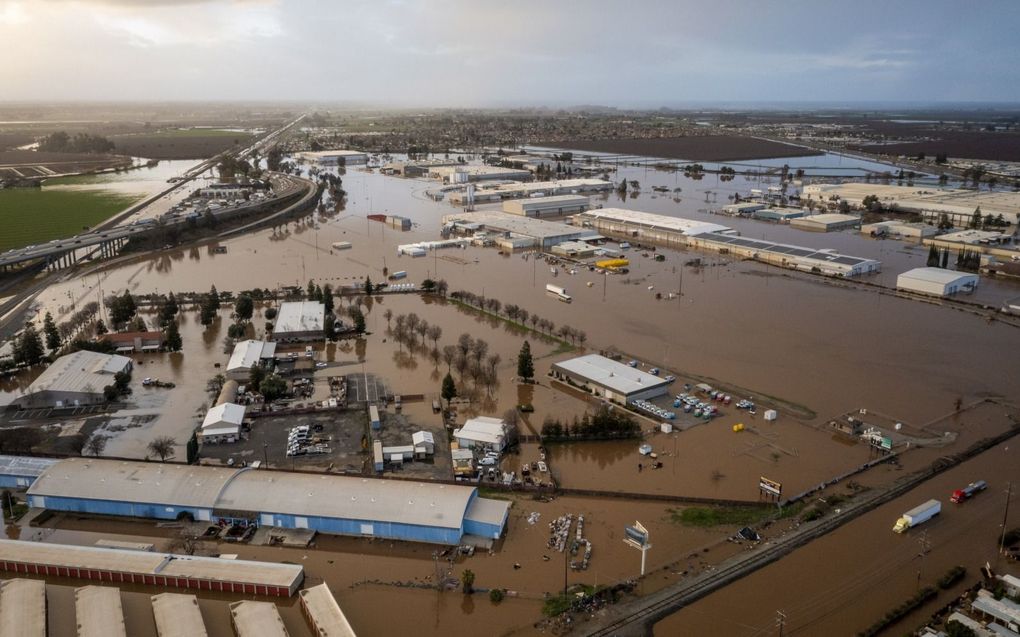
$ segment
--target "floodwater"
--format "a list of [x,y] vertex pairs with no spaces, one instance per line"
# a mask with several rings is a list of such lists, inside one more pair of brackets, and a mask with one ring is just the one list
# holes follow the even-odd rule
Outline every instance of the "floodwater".
[[[423,192],[435,183],[351,170],[343,178],[350,198],[344,211],[224,241],[228,253],[216,255],[207,247],[163,251],[112,266],[102,274],[102,294],[206,290],[213,283],[222,291],[301,284],[310,279],[336,286],[357,283],[367,275],[382,281],[384,268],[408,271],[408,282],[439,277],[448,280],[451,290],[464,289],[517,304],[548,319],[586,331],[589,349],[614,348],[665,369],[721,380],[757,396],[775,396],[810,409],[824,420],[863,406],[909,423],[925,423],[950,411],[957,398],[968,401],[989,395],[1015,399],[1020,360],[1011,354],[1020,344],[1020,330],[958,310],[893,297],[755,263],[735,261],[711,253],[660,250],[667,260],[660,264],[632,249],[630,275],[603,277],[590,272],[552,277],[548,267],[520,255],[502,256],[490,248],[440,250],[424,258],[397,257],[397,244],[437,238],[442,216],[456,211],[446,203],[430,201]],[[641,180],[643,194],[621,200],[615,192],[604,196],[604,204],[720,221],[747,235],[817,247],[829,247],[884,261],[884,272],[867,280],[890,284],[898,272],[925,263],[927,252],[899,241],[874,241],[853,233],[810,234],[793,228],[706,214],[705,197],[724,203],[727,192],[761,186],[757,181],[692,180],[677,174],[630,168],[614,176]],[[455,310],[432,315],[421,302],[386,298],[368,312],[368,327],[374,334],[355,346],[356,357],[386,376],[401,393],[435,392],[441,377],[424,355],[411,360],[382,343],[385,321],[379,307],[415,312],[444,327],[444,344],[473,329],[471,321],[457,323]],[[138,369],[137,375],[188,377],[203,385],[216,362],[226,362],[216,330],[197,331],[193,315],[184,326],[186,351],[175,366]],[[787,433],[781,445],[801,451],[801,459],[817,452],[816,467],[843,466],[860,460],[860,452],[815,440],[809,431],[801,441],[781,411],[778,431]],[[91,274],[52,286],[40,296],[40,314],[51,308],[58,317],[69,312],[71,303],[98,297],[99,277]],[[700,445],[683,444],[685,436],[708,445],[731,439],[718,462],[740,471],[739,451],[744,442],[728,432],[729,420],[682,434],[678,446],[695,454]],[[984,279],[974,299],[989,302],[1016,295],[1020,286]],[[633,473],[637,463],[612,445],[589,445],[607,466],[622,460],[621,472]],[[399,232],[365,218],[368,213],[401,214],[415,221],[411,232]],[[501,377],[510,376],[522,335],[500,339]],[[563,304],[543,293],[550,280],[567,287],[575,302]],[[679,201],[650,192],[652,185],[674,186],[684,188]],[[515,403],[510,383],[502,382],[496,409]],[[809,482],[819,479],[813,474],[786,476],[780,458],[776,479]],[[655,301],[654,292],[683,292],[674,300]],[[702,482],[699,488],[718,489],[737,480]],[[681,265],[697,255],[707,264],[698,270]],[[332,241],[351,241],[351,250],[331,251]],[[194,357],[189,344],[198,340],[206,354]],[[530,419],[534,430],[547,415],[537,411]],[[204,396],[177,412],[191,414]],[[560,401],[567,415],[578,405]],[[709,474],[714,467],[698,466],[693,472]],[[666,480],[642,476],[645,483]]]
[[[689,606],[655,626],[655,635],[720,634],[743,636],[774,634],[777,609],[787,614],[785,635],[854,634],[914,594],[918,586],[930,586],[956,564],[968,568],[968,574],[963,582],[895,625],[888,633],[903,634],[923,624],[932,612],[979,579],[979,568],[987,561],[1000,572],[1020,573],[1020,567],[1000,561],[997,550],[1004,506],[1006,482],[1020,480],[1020,466],[1014,441],[992,449],[817,540],[777,562]],[[942,515],[900,536],[890,530],[901,513],[931,498],[942,500]],[[990,489],[964,504],[954,505],[947,500],[953,490],[989,476]],[[921,558],[922,539],[931,549]],[[1018,519],[1014,513],[1006,526],[1015,527]]]
[[[648,528],[655,543],[647,557],[647,571],[658,573],[643,584],[648,591],[677,580],[676,568],[688,569],[731,555],[735,545],[721,541],[720,531],[686,528],[670,522],[667,505],[661,503],[562,497],[546,503],[515,496],[503,547],[492,555],[480,550],[471,558],[458,557],[452,565],[443,557],[435,565],[432,546],[321,536],[310,549],[202,543],[199,552],[237,553],[239,558],[298,563],[305,567],[307,586],[326,581],[358,634],[374,635],[413,631],[423,635],[464,634],[482,625],[489,627],[485,634],[532,634],[544,593],[561,591],[564,581],[564,554],[547,547],[550,521],[566,513],[585,515],[584,535],[594,546],[588,571],[565,570],[567,583],[607,584],[638,576],[641,554],[623,543],[623,528],[638,519]],[[104,537],[156,544],[158,550],[165,548],[170,530],[156,528],[152,523],[81,518],[60,515],[40,526],[22,529],[22,539],[89,545]],[[130,635],[154,635],[149,595],[162,592],[147,586],[122,587]],[[73,634],[73,588],[81,583],[64,579],[50,579],[50,618],[53,635]],[[230,634],[227,604],[242,597],[200,593],[201,605],[210,634]],[[433,586],[437,574],[460,578],[465,568],[475,572],[478,594],[468,598],[457,591],[439,593]],[[278,604],[291,635],[307,636],[294,599]],[[511,594],[498,606],[488,601],[488,588],[507,588]],[[399,614],[386,611],[397,607],[408,610]],[[533,525],[528,519],[538,513]]]
[[[716,497],[754,498],[758,474],[779,480],[793,492],[869,459],[866,448],[846,444],[817,427],[836,415],[863,407],[921,427],[949,413],[958,398],[967,403],[987,397],[1017,400],[1020,330],[967,312],[893,297],[708,253],[661,250],[667,260],[660,264],[631,250],[631,274],[604,278],[588,272],[552,277],[546,264],[481,248],[439,251],[419,259],[396,256],[397,244],[438,238],[442,215],[456,211],[446,203],[430,201],[423,193],[435,183],[400,179],[353,170],[343,178],[350,197],[345,211],[223,241],[227,254],[215,254],[206,246],[143,255],[48,288],[38,299],[39,317],[50,308],[60,320],[78,303],[102,294],[181,291],[234,290],[304,284],[310,279],[336,286],[383,278],[383,269],[406,270],[411,283],[436,276],[448,280],[451,290],[463,289],[518,305],[555,322],[586,331],[590,350],[614,348],[666,370],[720,380],[752,397],[774,396],[818,415],[798,421],[781,409],[777,424],[753,423],[760,433],[732,434],[736,413],[676,435],[655,434],[650,441],[663,456],[663,470],[637,472],[636,442],[585,444],[550,448],[552,471],[568,486]],[[429,632],[527,630],[538,617],[541,593],[557,587],[558,565],[541,559],[546,523],[560,511],[588,508],[592,514],[596,566],[582,577],[612,579],[632,573],[639,557],[621,543],[621,524],[665,518],[663,504],[561,498],[549,504],[518,501],[503,551],[464,563],[479,575],[477,586],[505,586],[521,594],[496,607],[480,595],[466,603],[461,596],[380,584],[350,585],[362,580],[424,579],[433,572],[430,549],[385,547],[401,555],[368,556],[361,540],[323,539],[318,552],[238,547],[243,556],[300,561],[329,582],[359,629],[374,634],[402,629]],[[420,352],[411,357],[387,336],[383,311],[414,312],[444,329],[440,347],[464,332],[486,339],[501,358],[499,387],[478,390],[476,410],[495,415],[522,399],[511,379],[523,334],[452,306],[389,295],[373,302],[368,314],[369,337],[327,348],[319,357],[339,367],[382,375],[397,393],[436,393],[443,371]],[[727,192],[761,186],[741,178],[727,183],[641,169],[622,169],[613,179],[639,179],[643,190],[636,198],[608,194],[602,204],[719,221],[751,236],[881,258],[886,270],[871,280],[888,284],[898,272],[924,263],[928,252],[902,242],[870,240],[851,233],[819,234],[701,212],[725,204]],[[123,431],[106,447],[109,454],[143,456],[145,444],[155,435],[170,434],[183,442],[208,399],[204,384],[228,358],[222,345],[227,309],[212,330],[202,330],[192,309],[183,324],[184,354],[146,355],[134,374],[178,382],[176,390],[135,389],[140,408],[157,410],[161,417],[140,429]],[[543,379],[550,363],[568,354],[531,335],[541,385],[528,392],[536,408],[523,429],[536,432],[545,416],[570,417],[583,405]],[[663,522],[652,531],[665,550],[685,551],[722,537],[719,529],[701,535]],[[908,452],[904,465],[925,462],[976,440],[964,421],[946,425],[962,432],[954,448]],[[888,512],[853,541],[841,530],[843,542],[852,547],[874,538],[886,544],[893,514]],[[1017,285],[983,280],[975,301],[1017,296]],[[365,219],[370,212],[409,216],[417,225],[407,233]],[[1005,465],[990,463],[976,477],[988,479],[995,489],[1009,474]],[[544,294],[545,283],[567,286],[575,302],[566,305]],[[679,201],[652,193],[651,186],[683,187]],[[855,561],[847,551],[831,561],[839,572]],[[860,480],[895,478],[895,469],[882,468]],[[707,266],[695,270],[682,265],[690,257],[701,257]],[[654,293],[682,290],[678,299],[657,301]],[[543,513],[533,528],[524,518],[532,509]],[[332,252],[334,241],[351,241],[353,249]],[[253,324],[257,336],[265,321],[258,314]],[[336,558],[320,550],[336,544]],[[380,612],[395,605],[409,613]]]

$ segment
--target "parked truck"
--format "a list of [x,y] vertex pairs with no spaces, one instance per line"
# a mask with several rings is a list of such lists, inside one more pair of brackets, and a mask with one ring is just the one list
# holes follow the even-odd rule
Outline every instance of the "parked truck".
[[568,303],[572,302],[572,297],[568,295],[566,289],[562,287],[547,283],[546,288],[547,293],[551,294],[561,301]]
[[950,499],[954,503],[961,503],[969,499],[979,492],[987,489],[987,483],[983,480],[979,480],[969,484],[965,487],[954,491]]
[[938,515],[941,511],[941,502],[937,500],[932,499],[903,514],[897,521],[892,530],[897,533],[902,533],[909,529],[925,522]]

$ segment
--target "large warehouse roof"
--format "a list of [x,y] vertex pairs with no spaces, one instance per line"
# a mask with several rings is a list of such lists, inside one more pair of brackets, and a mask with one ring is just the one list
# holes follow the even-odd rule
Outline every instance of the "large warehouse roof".
[[933,267],[919,267],[905,272],[899,275],[901,277],[931,283],[943,285],[951,284],[955,282],[972,278],[976,275]]
[[225,487],[217,505],[221,509],[244,511],[263,511],[283,514],[387,522],[446,528],[460,528],[469,502],[475,491],[473,487],[442,485],[327,475],[257,471],[244,471]]
[[210,557],[173,554],[16,540],[0,540],[0,561],[24,563],[139,574],[159,574],[165,576],[286,587],[292,587],[303,578],[303,569],[301,565],[245,560],[232,560]]
[[582,213],[582,218],[596,219],[626,223],[651,229],[666,230],[680,233],[689,236],[710,232],[723,232],[731,229],[726,226],[708,222],[626,209],[612,208],[603,208]]
[[550,239],[563,237],[583,238],[587,237],[598,238],[598,234],[588,229],[557,222],[524,217],[499,211],[478,211],[474,212],[464,212],[447,215],[443,218],[444,225],[457,222],[482,225],[487,230],[508,232],[545,241]]
[[26,394],[44,391],[55,391],[77,393],[101,393],[106,385],[112,384],[114,374],[122,371],[130,365],[131,360],[123,356],[81,350],[56,359],[26,390]]
[[118,461],[83,458],[67,458],[46,469],[28,490],[29,495],[174,505],[213,508],[217,498],[223,487],[239,470],[213,467],[130,461]]
[[298,332],[307,332],[322,331],[324,324],[325,308],[322,303],[313,301],[305,301],[303,302],[286,302],[281,304],[274,328],[274,334],[280,334]]
[[666,380],[597,354],[591,354],[566,360],[555,364],[555,366],[569,373],[577,375],[624,395],[644,390],[661,385],[668,384]]
[[53,459],[36,457],[18,456],[0,455],[0,475],[32,477],[37,477],[50,467],[60,461]]

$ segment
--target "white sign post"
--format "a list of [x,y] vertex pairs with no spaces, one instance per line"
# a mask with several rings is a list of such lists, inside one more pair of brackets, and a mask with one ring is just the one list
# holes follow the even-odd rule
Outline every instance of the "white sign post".
[[646,555],[651,546],[649,542],[649,535],[648,531],[639,521],[635,521],[634,526],[629,526],[625,527],[625,535],[624,542],[628,545],[641,551],[641,576],[645,575],[646,563]]

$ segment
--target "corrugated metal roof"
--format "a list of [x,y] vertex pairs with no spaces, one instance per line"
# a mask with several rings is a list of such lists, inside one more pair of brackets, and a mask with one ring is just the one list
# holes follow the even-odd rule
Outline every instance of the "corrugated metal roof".
[[273,358],[275,354],[276,343],[249,339],[240,342],[236,344],[227,365],[227,372],[242,369],[249,369],[263,359],[269,358]]
[[113,637],[126,636],[126,629],[120,592],[119,588],[91,585],[75,589],[75,608],[78,631],[78,637]]
[[246,411],[246,406],[231,403],[223,403],[209,409],[204,419],[202,426],[203,432],[213,429],[221,428],[225,426],[237,427],[242,424]]
[[554,367],[582,377],[625,395],[668,384],[666,380],[597,354],[590,354],[555,363]]
[[323,303],[312,301],[304,301],[302,302],[286,302],[281,304],[273,332],[274,336],[297,332],[311,332],[323,330],[325,311]]
[[0,583],[0,635],[24,637],[45,637],[47,624],[46,611],[46,587],[43,580],[14,579]]
[[260,471],[244,471],[226,485],[218,501],[218,508],[231,510],[268,512],[282,514],[398,523],[445,528],[461,528],[465,512],[475,489],[470,487],[338,476]]
[[207,637],[207,633],[196,596],[183,594],[169,593],[163,593],[151,597],[154,618],[159,637]]
[[507,501],[476,497],[472,502],[464,518],[477,522],[493,525],[501,525],[508,515],[508,511],[511,503]]
[[104,387],[113,383],[113,375],[131,365],[131,359],[122,356],[82,350],[56,359],[26,390],[25,395],[43,391],[56,391],[78,393],[102,393]]
[[317,637],[356,637],[353,629],[327,585],[324,583],[299,591],[301,602],[315,629]]
[[212,508],[223,486],[238,473],[239,469],[132,461],[119,461],[84,458],[69,458],[60,461],[45,471],[28,490],[29,495],[160,504]]
[[288,633],[275,604],[267,602],[241,601],[230,605],[231,617],[238,637],[288,637]]
[[6,561],[75,568],[114,571],[138,574],[157,574],[165,576],[293,588],[303,577],[303,567],[299,565],[245,560],[231,560],[212,557],[184,555],[27,541],[0,539],[0,558]]
[[0,475],[7,475],[31,477],[37,477],[50,467],[60,461],[55,459],[23,456],[18,456],[0,455]]

